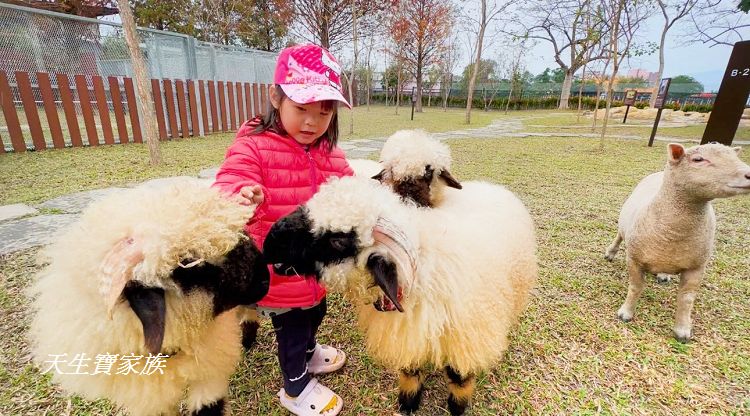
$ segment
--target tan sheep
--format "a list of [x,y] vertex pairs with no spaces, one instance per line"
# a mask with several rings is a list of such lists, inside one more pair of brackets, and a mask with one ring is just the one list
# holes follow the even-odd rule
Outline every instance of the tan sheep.
[[708,261],[714,247],[715,216],[711,200],[750,193],[750,166],[742,162],[737,155],[742,148],[732,148],[718,144],[708,144],[685,149],[681,144],[668,144],[668,162],[664,171],[649,175],[638,184],[623,206],[619,218],[618,235],[605,252],[605,259],[612,261],[622,241],[626,242],[626,259],[629,277],[629,285],[626,299],[618,311],[618,317],[628,323],[633,317],[636,302],[643,289],[645,273],[681,275],[678,292],[674,334],[679,341],[686,342],[692,338],[691,311]]
[[[254,211],[230,200],[204,185],[190,181],[157,188],[143,188],[124,191],[92,204],[75,223],[47,249],[46,259],[48,263],[29,292],[33,299],[33,317],[30,334],[34,358],[44,371],[52,371],[52,381],[67,391],[91,399],[107,398],[133,415],[176,414],[187,390],[187,409],[192,414],[224,414],[229,380],[241,356],[240,329],[236,306],[254,303],[267,293],[269,276],[261,254],[242,229]],[[65,361],[52,370],[50,361]],[[163,369],[153,366],[157,360],[163,360]],[[71,361],[82,365],[71,367]]]

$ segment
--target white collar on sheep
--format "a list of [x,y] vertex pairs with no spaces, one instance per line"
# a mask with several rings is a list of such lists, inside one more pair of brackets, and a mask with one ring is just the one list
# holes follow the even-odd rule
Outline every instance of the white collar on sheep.
[[391,221],[386,218],[379,218],[373,231],[373,237],[377,246],[383,247],[388,254],[394,259],[403,274],[404,280],[409,282],[409,286],[411,289],[416,273],[417,255],[413,244],[404,231]]

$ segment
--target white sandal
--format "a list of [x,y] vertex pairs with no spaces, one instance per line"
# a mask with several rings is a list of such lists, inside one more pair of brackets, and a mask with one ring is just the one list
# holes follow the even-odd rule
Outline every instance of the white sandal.
[[343,351],[327,345],[316,344],[316,346],[312,356],[308,362],[308,372],[313,375],[318,374],[326,374],[338,370],[343,367],[346,361],[346,355]]
[[295,397],[288,396],[283,388],[278,393],[282,406],[297,416],[333,416],[338,415],[343,406],[343,399],[324,385],[320,384],[316,378],[311,378],[299,396]]

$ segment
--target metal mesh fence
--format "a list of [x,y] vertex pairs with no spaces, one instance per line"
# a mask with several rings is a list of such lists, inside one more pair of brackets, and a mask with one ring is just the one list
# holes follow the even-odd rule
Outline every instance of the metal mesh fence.
[[[16,71],[113,76],[133,76],[132,67],[121,24],[44,11],[0,3],[0,69],[10,74]],[[276,58],[275,53],[233,46],[221,45],[198,41],[186,35],[140,28],[139,33],[141,40],[141,49],[147,61],[151,78],[194,79],[206,79],[251,82],[271,82]]]
[[[25,119],[15,75],[16,71],[28,72],[43,127],[48,126],[42,103],[36,72],[50,73],[53,92],[63,128],[66,144],[71,142],[63,113],[58,82],[55,74],[67,74],[82,135],[86,137],[80,101],[73,75],[85,75],[92,98],[94,94],[91,76],[101,76],[104,80],[105,93],[111,110],[111,93],[107,77],[133,77],[134,72],[121,24],[33,9],[0,3],[0,70],[7,74],[25,140],[30,144],[29,126]],[[202,42],[186,35],[140,28],[139,33],[141,41],[140,47],[148,66],[151,79],[181,79],[268,83],[272,81],[277,54],[253,49]],[[100,141],[102,136],[101,123],[97,108],[93,105],[95,124]],[[7,137],[7,124],[4,114],[0,111],[0,136]],[[49,135],[45,129],[45,135],[49,143]],[[109,111],[114,126],[114,115]],[[126,117],[129,130],[131,121]]]

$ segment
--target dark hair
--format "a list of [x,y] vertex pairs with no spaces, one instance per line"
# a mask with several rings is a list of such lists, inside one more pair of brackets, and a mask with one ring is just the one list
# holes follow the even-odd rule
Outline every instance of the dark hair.
[[[338,138],[338,101],[334,100],[326,100],[322,102],[323,111],[331,110],[333,114],[326,133],[315,141],[311,146],[318,146],[323,142],[327,143],[324,150],[330,153],[337,144]],[[281,123],[279,112],[272,104],[269,96],[268,110],[261,120],[259,125],[253,131],[253,133],[261,133],[267,131],[271,131],[275,133],[285,135],[286,133]],[[275,84],[275,89],[282,101],[288,98],[279,84]]]

